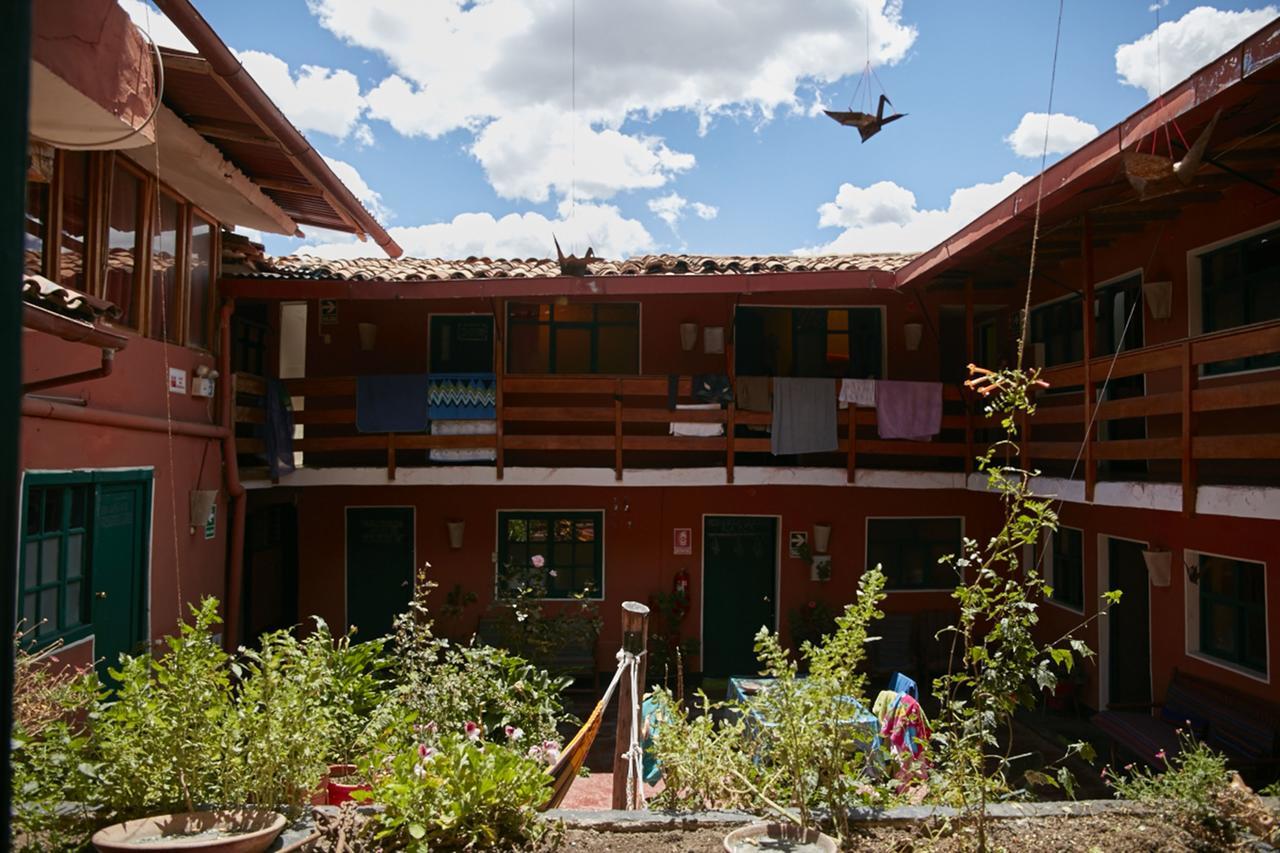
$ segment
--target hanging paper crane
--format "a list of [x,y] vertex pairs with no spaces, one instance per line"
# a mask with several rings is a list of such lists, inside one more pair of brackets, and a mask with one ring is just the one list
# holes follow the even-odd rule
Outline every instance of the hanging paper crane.
[[1123,152],[1122,161],[1126,177],[1142,199],[1176,190],[1190,185],[1203,161],[1210,138],[1221,114],[1220,109],[1194,142],[1188,146],[1176,121],[1170,122],[1187,151],[1181,160],[1175,163],[1167,126],[1165,132],[1168,155],[1156,154],[1158,132],[1152,135],[1150,150],[1146,152],[1137,149]]
[[863,143],[880,131],[884,125],[904,117],[906,114],[896,112],[888,116],[884,116],[884,109],[886,104],[892,107],[892,103],[883,92],[880,96],[876,114],[872,115],[868,113],[857,111],[838,111],[824,110],[825,114],[842,125],[856,127]]
[[588,247],[584,256],[580,258],[572,254],[566,256],[562,251],[557,239],[553,234],[553,240],[557,254],[557,259],[562,275],[584,277],[590,274],[589,265],[596,260],[593,249]]

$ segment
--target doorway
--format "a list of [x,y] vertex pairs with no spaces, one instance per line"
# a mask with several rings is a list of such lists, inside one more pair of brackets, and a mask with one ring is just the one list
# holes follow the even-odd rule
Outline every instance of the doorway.
[[346,512],[346,557],[347,625],[357,627],[362,641],[390,634],[395,615],[406,611],[413,593],[415,553],[414,507],[347,507]]
[[775,517],[743,516],[706,516],[704,520],[703,555],[703,650],[702,661],[704,674],[713,677],[755,674],[759,669],[754,650],[754,637],[762,626],[774,631],[776,624],[776,600],[779,520]]
[[273,503],[249,508],[246,519],[244,558],[244,582],[242,623],[244,627],[242,640],[252,646],[263,633],[291,627],[299,621],[298,607],[297,508],[291,503]]
[[1108,693],[1106,703],[1108,707],[1149,705],[1151,697],[1149,586],[1148,574],[1143,556],[1144,543],[1107,536],[1107,589],[1122,591],[1121,601],[1110,606],[1105,622],[1107,633]]

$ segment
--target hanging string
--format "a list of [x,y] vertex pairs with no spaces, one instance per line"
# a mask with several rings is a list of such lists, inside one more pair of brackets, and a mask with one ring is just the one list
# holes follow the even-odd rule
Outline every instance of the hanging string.
[[1051,70],[1051,74],[1043,144],[1037,186],[1037,190],[1030,256],[1029,270],[1022,317],[1022,327],[1017,350],[1016,369],[1021,370],[1023,366],[1025,349],[1029,334],[1032,287],[1036,263],[1040,227],[1044,177],[1049,139],[1049,126],[1053,110],[1053,105],[1064,5],[1064,0],[1059,0],[1059,5]]
[[570,222],[576,224],[576,139],[577,133],[576,110],[576,0],[571,0],[571,163],[570,186]]

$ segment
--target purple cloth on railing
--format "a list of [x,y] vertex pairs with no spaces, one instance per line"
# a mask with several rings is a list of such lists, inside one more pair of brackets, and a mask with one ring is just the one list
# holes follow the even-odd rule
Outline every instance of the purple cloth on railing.
[[942,384],[937,382],[919,382],[882,380],[877,383],[876,396],[878,434],[881,439],[904,439],[922,441],[930,440],[940,432],[942,412]]
[[428,425],[428,396],[429,378],[427,374],[390,374],[386,375],[361,375],[356,378],[356,418],[358,431],[364,433],[411,433],[425,431]]

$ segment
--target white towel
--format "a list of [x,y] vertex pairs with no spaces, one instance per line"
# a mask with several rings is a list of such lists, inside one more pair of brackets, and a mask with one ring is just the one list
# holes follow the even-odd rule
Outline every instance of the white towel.
[[[496,421],[491,419],[464,419],[462,420],[431,420],[431,435],[496,435]],[[437,462],[496,461],[496,450],[492,448],[431,448],[429,452],[429,460]]]
[[[699,437],[715,437],[723,435],[723,424],[719,423],[685,422],[671,422],[670,427],[670,434],[676,436]],[[721,405],[717,402],[707,404],[677,404],[676,410],[708,411],[721,409]]]
[[851,379],[847,378],[842,380],[838,398],[842,408],[847,408],[848,404],[852,404],[858,407],[874,408],[876,404],[876,379]]

